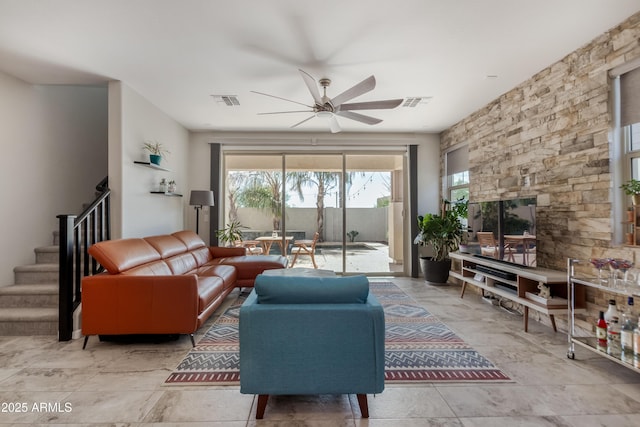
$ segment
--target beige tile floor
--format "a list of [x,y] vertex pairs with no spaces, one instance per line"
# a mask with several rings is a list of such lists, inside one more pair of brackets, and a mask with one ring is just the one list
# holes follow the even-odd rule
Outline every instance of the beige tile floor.
[[[409,386],[389,385],[382,394],[369,397],[370,419],[360,419],[357,402],[354,396],[319,396],[277,397],[270,400],[264,421],[254,421],[256,399],[249,395],[241,395],[237,387],[166,386],[162,383],[191,347],[187,337],[161,344],[119,344],[100,342],[94,336],[83,352],[81,340],[61,343],[50,337],[0,337],[0,425],[178,426],[400,426],[636,426],[640,425],[640,375],[583,349],[577,349],[575,362],[566,358],[566,336],[534,321],[530,323],[529,334],[522,331],[522,318],[490,305],[469,292],[461,301],[458,286],[431,286],[418,279],[394,278],[395,282],[449,326],[455,332],[509,375],[514,382],[494,384],[425,384]],[[198,333],[203,334],[208,328],[206,324]]]

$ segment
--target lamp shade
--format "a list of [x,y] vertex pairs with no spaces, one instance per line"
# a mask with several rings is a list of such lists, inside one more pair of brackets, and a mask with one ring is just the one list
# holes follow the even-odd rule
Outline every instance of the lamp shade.
[[193,206],[214,206],[214,198],[213,191],[201,190],[192,190],[190,194],[190,200],[189,204]]

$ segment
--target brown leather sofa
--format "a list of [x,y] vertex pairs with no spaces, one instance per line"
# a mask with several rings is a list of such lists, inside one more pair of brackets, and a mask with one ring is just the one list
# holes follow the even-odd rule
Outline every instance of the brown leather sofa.
[[235,287],[252,287],[257,275],[268,269],[287,268],[287,257],[272,255],[245,255],[245,248],[208,247],[196,233],[187,230],[166,235],[105,241],[94,244],[88,249],[89,253],[106,271],[96,275],[85,277],[82,281],[82,332],[85,337],[84,348],[90,335],[183,334],[189,334],[194,345],[193,334],[208,318]]

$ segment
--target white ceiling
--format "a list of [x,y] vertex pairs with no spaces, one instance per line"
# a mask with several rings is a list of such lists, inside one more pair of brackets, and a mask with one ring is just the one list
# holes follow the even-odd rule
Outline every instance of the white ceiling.
[[[361,112],[384,120],[381,124],[370,126],[339,117],[343,132],[440,132],[640,10],[640,0],[323,0],[58,0],[0,0],[0,70],[32,83],[91,84],[119,79],[190,130],[284,131],[310,114],[260,115],[256,113],[299,109],[299,105],[249,92],[260,91],[311,105],[311,97],[298,71],[299,67],[317,78],[328,77],[333,81],[327,96],[332,97],[373,74],[378,82],[375,89],[351,102],[420,96],[433,98],[417,107]],[[329,131],[324,120],[316,117],[295,129],[299,131]],[[212,98],[211,94],[236,95],[242,105],[230,108]]]

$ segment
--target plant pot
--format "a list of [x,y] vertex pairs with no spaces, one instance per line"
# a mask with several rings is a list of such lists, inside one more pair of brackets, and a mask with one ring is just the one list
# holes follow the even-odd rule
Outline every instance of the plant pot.
[[629,245],[633,245],[634,243],[634,237],[633,233],[626,233],[625,236],[626,244]]
[[446,259],[442,261],[435,261],[429,257],[420,257],[420,265],[425,277],[426,282],[442,284],[447,283],[452,262],[451,259]]
[[160,164],[162,157],[162,156],[154,154],[151,154],[149,155],[150,159],[150,163],[157,165],[161,165]]
[[634,222],[635,211],[634,210],[630,210],[628,211],[627,212],[627,221],[630,222]]
[[635,207],[636,206],[640,205],[640,194],[635,194],[631,196],[632,198],[632,203]]

